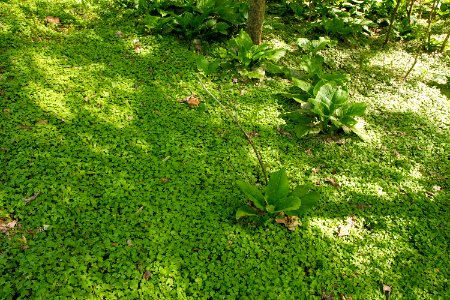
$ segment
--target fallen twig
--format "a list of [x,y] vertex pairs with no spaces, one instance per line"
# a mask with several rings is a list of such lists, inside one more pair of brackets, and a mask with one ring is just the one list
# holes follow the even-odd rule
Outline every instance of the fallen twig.
[[41,193],[40,191],[36,192],[35,192],[31,197],[23,199],[23,202],[26,204],[28,204],[37,198]]

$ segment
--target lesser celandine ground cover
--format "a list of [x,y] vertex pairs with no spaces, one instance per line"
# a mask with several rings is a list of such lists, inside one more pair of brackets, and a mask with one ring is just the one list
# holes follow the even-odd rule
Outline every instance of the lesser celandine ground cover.
[[[235,220],[235,211],[246,202],[237,185],[238,180],[256,184],[263,182],[256,157],[238,129],[204,91],[197,80],[196,55],[191,44],[171,36],[142,34],[110,4],[94,1],[56,0],[0,1],[0,227],[0,299],[319,299],[324,295],[333,295],[337,299],[384,299],[382,285],[390,286],[394,299],[450,299],[450,234],[449,201],[450,147],[449,56],[424,54],[406,82],[401,80],[413,58],[399,43],[380,51],[364,45],[355,47],[344,43],[322,52],[338,69],[350,74],[349,88],[351,101],[367,103],[368,107],[364,121],[373,141],[365,143],[353,135],[319,136],[297,140],[279,115],[294,104],[276,95],[288,86],[284,79],[267,77],[262,81],[233,80],[237,75],[226,70],[203,79],[211,90],[234,111],[261,151],[269,172],[284,167],[293,185],[311,183],[322,196],[319,204],[300,219],[302,224],[294,233],[264,217]],[[288,44],[301,35],[272,16],[266,19],[265,37],[268,41]],[[206,111],[194,109],[179,100],[194,93],[208,107]],[[299,58],[291,52],[284,63],[295,66]],[[348,235],[337,233],[352,224]]]

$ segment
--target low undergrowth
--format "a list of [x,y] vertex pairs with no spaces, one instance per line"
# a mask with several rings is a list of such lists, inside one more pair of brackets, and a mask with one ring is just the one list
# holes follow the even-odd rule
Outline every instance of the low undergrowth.
[[[245,181],[261,190],[264,182],[254,153],[238,129],[203,90],[196,77],[198,56],[187,43],[170,36],[137,34],[132,23],[114,16],[114,8],[107,2],[9,0],[0,2],[0,219],[0,299],[320,299],[326,296],[357,299],[384,299],[383,285],[390,287],[392,299],[449,299],[450,168],[448,55],[423,55],[406,82],[401,80],[413,58],[403,43],[382,51],[368,46],[351,47],[340,44],[321,53],[335,68],[349,74],[349,102],[368,105],[364,119],[370,143],[351,135],[327,134],[297,139],[280,115],[296,108],[297,104],[276,95],[290,86],[289,81],[268,76],[257,82],[240,77],[236,70],[220,69],[207,84],[237,116],[257,146],[270,173],[283,168],[292,186],[310,185],[322,196],[314,208],[299,216],[297,231],[288,231],[266,215],[236,219],[236,210],[246,202],[236,182]],[[267,20],[265,36],[276,42],[277,34],[301,38],[297,28],[284,27],[274,18]],[[287,52],[284,65],[299,70],[302,62],[297,52]],[[201,101],[209,109],[194,109]],[[196,98],[196,102],[177,101]]]

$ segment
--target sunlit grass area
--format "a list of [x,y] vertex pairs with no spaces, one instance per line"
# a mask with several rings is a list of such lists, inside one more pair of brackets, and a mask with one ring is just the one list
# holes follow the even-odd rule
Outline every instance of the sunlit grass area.
[[[264,182],[257,159],[241,132],[215,101],[208,96],[197,78],[196,54],[191,43],[170,35],[145,34],[133,26],[133,21],[122,18],[108,1],[1,1],[0,5],[0,299],[320,299],[324,294],[355,299],[384,299],[383,284],[392,287],[392,299],[450,299],[450,214],[450,113],[449,88],[450,60],[448,55],[424,54],[407,80],[402,80],[414,57],[401,42],[385,49],[343,43],[322,53],[336,68],[350,74],[350,101],[367,103],[368,107],[364,120],[372,142],[364,142],[353,134],[319,135],[298,140],[280,116],[295,105],[277,94],[288,88],[288,80],[268,76],[262,80],[245,80],[232,70],[222,70],[210,77],[200,76],[208,88],[231,110],[252,136],[270,173],[284,166],[293,185],[309,183],[322,195],[317,206],[300,219],[302,225],[293,233],[266,217],[235,220],[235,212],[247,201],[236,185],[237,179],[261,186]],[[288,48],[285,65],[295,66],[300,63],[292,42],[302,34],[269,15],[265,29],[267,41]],[[194,93],[207,106],[206,111],[191,108],[180,100]],[[337,236],[350,217],[353,223],[349,235]],[[59,16],[60,23],[47,22],[47,16]]]

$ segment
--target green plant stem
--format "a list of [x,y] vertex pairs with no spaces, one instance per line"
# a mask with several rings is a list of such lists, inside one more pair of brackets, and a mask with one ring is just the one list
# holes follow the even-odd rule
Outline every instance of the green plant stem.
[[403,80],[407,80],[406,79],[409,75],[415,66],[419,58],[421,52],[420,51],[420,45],[418,50],[417,48],[417,52],[414,58],[414,61],[412,65],[403,78]]
[[440,0],[435,0],[432,5],[432,9],[428,19],[427,36],[427,42],[429,46],[431,39],[431,27],[432,21],[433,19],[438,5],[437,5]]
[[265,186],[266,185],[268,184],[268,180],[267,175],[261,155],[257,149],[251,138],[246,132],[238,120],[221,102],[221,101],[210,92],[204,84],[198,75],[197,73],[196,75],[201,85],[206,92],[219,104],[222,109],[234,122],[238,127],[245,137],[248,142],[251,146],[257,158],[263,174],[265,182]]
[[408,25],[409,24],[411,24],[411,17],[414,5],[414,4],[416,0],[410,0],[409,6],[407,12]]
[[450,36],[450,31],[449,31],[446,36],[443,42],[442,43],[442,47],[441,45],[440,52],[442,53],[444,52],[445,48]]

